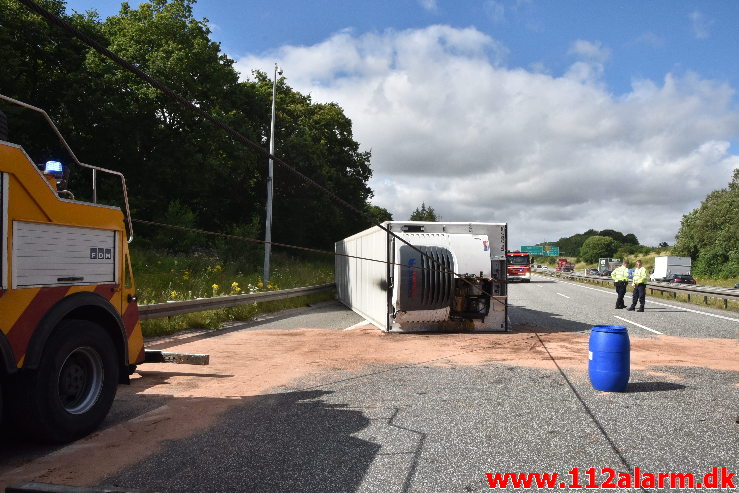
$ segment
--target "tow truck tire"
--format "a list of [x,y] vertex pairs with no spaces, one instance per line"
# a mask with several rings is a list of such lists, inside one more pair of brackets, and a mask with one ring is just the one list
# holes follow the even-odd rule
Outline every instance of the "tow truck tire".
[[13,420],[23,435],[44,442],[65,443],[81,438],[96,429],[106,416],[113,402],[117,388],[119,368],[116,355],[116,350],[110,337],[100,325],[85,320],[65,320],[59,324],[48,341],[37,370],[24,372],[13,382],[13,395],[11,411]]
[[4,430],[3,424],[5,421],[3,417],[4,413],[3,401],[4,387],[3,381],[0,378],[0,433]]

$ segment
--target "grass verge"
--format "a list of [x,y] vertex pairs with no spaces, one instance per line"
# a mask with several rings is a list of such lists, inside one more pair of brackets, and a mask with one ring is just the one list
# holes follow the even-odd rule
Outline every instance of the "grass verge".
[[[139,304],[143,305],[220,296],[252,293],[332,283],[334,279],[332,258],[318,257],[295,257],[276,252],[272,256],[270,278],[266,283],[262,277],[261,261],[257,263],[243,259],[226,263],[215,251],[197,251],[187,254],[174,254],[140,247],[132,251],[133,270],[135,275]],[[249,320],[260,314],[303,306],[335,298],[333,291],[283,300],[257,303],[166,318],[142,321],[142,327],[145,337],[168,335],[181,330],[196,328],[217,329],[224,323],[236,320]]]
[[311,305],[320,302],[335,299],[335,291],[326,291],[328,292],[297,297],[284,300],[256,303],[216,310],[212,310],[165,318],[142,321],[142,330],[145,337],[152,337],[169,335],[182,330],[197,328],[204,328],[214,330],[218,329],[223,323],[234,321],[248,321],[260,314],[271,313],[287,309]]
[[[715,308],[732,312],[739,312],[739,301],[728,300],[724,306],[724,300],[716,298],[706,297],[701,293],[697,292],[688,294],[679,293],[652,291],[647,285],[647,296],[655,298],[661,298],[670,301],[675,301],[689,303],[694,305]],[[596,280],[588,280],[575,277],[569,280],[587,284],[593,284],[605,287],[610,287],[608,285]],[[632,293],[633,287],[629,286],[627,291]],[[539,272],[539,274],[546,274]]]

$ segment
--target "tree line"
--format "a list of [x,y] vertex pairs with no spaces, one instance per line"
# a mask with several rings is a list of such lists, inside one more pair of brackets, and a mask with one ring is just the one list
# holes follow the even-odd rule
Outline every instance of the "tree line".
[[732,179],[726,188],[714,191],[707,196],[698,208],[683,216],[672,253],[676,255],[689,256],[693,259],[693,274],[721,278],[739,278],[739,169],[735,169]]
[[[123,172],[127,179],[133,217],[258,238],[263,237],[267,178],[267,157],[248,149],[197,116],[13,0],[0,0],[0,93],[47,110],[81,161]],[[240,81],[233,63],[210,38],[207,20],[193,18],[193,0],[152,0],[135,8],[124,2],[118,14],[102,20],[96,12],[68,14],[64,0],[39,0],[41,5],[249,138],[268,148],[273,82],[267,74],[255,70],[246,81]],[[273,223],[273,241],[330,249],[333,242],[389,217],[388,210],[369,204],[373,193],[367,183],[372,174],[369,151],[362,151],[353,137],[351,121],[336,103],[317,103],[295,90],[282,77],[277,80],[275,154],[374,219],[368,220],[346,209],[293,174],[275,165]],[[71,164],[41,116],[7,104],[0,107],[8,115],[10,140],[23,146],[37,164],[53,158]],[[157,246],[183,251],[210,243],[200,235],[141,228],[138,233]],[[70,186],[80,199],[90,199],[90,174],[74,168]],[[100,178],[98,198],[109,203],[121,197],[117,181]]]
[[[674,246],[670,250],[670,255],[691,257],[693,274],[701,276],[720,278],[739,278],[739,169],[735,169],[732,179],[726,188],[714,191],[707,196],[698,208],[683,216]],[[625,234],[609,229],[598,231],[591,229],[583,233],[561,238],[555,242],[546,244],[558,246],[567,255],[592,264],[602,257],[611,257],[622,258],[628,255],[645,254],[670,247],[665,241],[656,247],[642,246],[634,234]]]
[[574,257],[588,263],[593,263],[603,257],[622,257],[627,255],[648,253],[652,248],[640,245],[638,238],[632,233],[624,233],[610,229],[601,230],[589,229],[583,233],[561,238],[555,242],[546,245],[558,246],[563,255]]

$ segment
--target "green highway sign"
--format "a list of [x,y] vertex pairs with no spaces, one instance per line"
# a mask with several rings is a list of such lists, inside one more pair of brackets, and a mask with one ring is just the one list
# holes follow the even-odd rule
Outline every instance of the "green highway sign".
[[522,252],[526,252],[532,255],[542,255],[544,254],[542,246],[521,246],[521,250]]
[[560,254],[558,246],[543,246],[537,245],[535,246],[521,246],[520,251],[528,253],[532,255],[557,256],[561,255]]

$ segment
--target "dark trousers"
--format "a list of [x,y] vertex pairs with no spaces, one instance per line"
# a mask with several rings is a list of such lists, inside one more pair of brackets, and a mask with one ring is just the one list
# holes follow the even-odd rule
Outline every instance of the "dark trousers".
[[627,288],[627,281],[616,281],[615,286],[617,297],[616,308],[625,308],[624,298]]
[[633,289],[632,300],[631,308],[635,307],[638,301],[641,308],[644,308],[645,300],[646,284],[636,284]]

